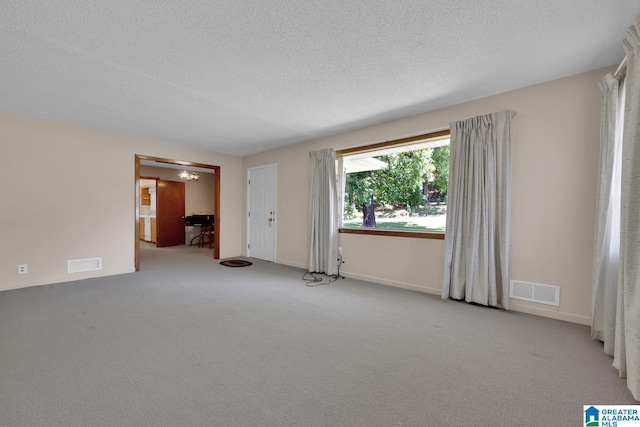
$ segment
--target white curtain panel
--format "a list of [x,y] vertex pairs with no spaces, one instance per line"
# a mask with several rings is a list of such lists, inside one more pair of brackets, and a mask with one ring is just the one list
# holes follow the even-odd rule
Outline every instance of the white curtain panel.
[[516,113],[510,110],[451,123],[449,185],[447,200],[447,213],[445,247],[445,265],[442,298],[450,298],[508,309],[510,204],[511,200],[511,122]]
[[627,57],[627,71],[625,81],[626,91],[622,154],[620,262],[618,284],[614,364],[622,377],[627,376],[627,385],[636,400],[640,400],[640,19],[636,19],[634,25],[629,28],[624,44]]
[[338,273],[338,213],[337,190],[335,162],[336,158],[334,150],[332,148],[310,152],[310,206],[309,210],[310,226],[309,271],[334,275]]
[[592,311],[591,338],[604,342],[604,352],[610,355],[614,354],[620,239],[620,187],[622,136],[622,125],[621,120],[624,115],[622,109],[624,93],[621,83],[610,74],[607,74],[599,85],[602,97],[599,175],[596,193],[596,223],[594,245],[594,256],[592,278]]

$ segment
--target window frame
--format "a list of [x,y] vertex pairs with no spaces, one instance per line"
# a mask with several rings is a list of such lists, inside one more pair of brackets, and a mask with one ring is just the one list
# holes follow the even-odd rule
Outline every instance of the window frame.
[[[368,152],[373,152],[381,149],[421,142],[430,139],[440,138],[446,136],[450,136],[450,129],[437,131],[413,136],[345,149],[335,151],[337,160],[349,155]],[[339,233],[351,234],[402,237],[428,239],[445,240],[446,231],[442,232],[383,229],[342,227],[342,219],[340,219]],[[337,178],[340,191],[339,201],[340,217],[342,218],[344,207],[344,199],[345,179],[343,170],[339,170]]]

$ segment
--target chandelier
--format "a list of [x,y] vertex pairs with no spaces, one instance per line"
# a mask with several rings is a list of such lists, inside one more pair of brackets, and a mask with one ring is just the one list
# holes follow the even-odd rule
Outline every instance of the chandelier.
[[193,172],[189,172],[185,170],[186,171],[182,171],[179,175],[180,178],[187,181],[197,181],[199,180],[199,176],[197,173]]

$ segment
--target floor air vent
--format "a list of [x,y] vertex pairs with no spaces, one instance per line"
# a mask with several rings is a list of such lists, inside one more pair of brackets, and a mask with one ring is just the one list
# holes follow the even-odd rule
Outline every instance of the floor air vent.
[[548,285],[512,280],[510,283],[510,298],[518,299],[528,301],[550,305],[559,306],[559,295],[560,289],[558,286]]
[[74,273],[90,271],[98,270],[102,269],[102,258],[93,258],[91,259],[69,260],[67,269],[69,273]]

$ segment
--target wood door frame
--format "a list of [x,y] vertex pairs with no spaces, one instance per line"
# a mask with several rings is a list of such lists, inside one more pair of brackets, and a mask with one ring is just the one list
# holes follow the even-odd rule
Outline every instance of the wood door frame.
[[134,259],[135,271],[139,271],[140,257],[139,225],[140,213],[140,161],[145,160],[174,165],[190,167],[195,167],[213,170],[215,175],[214,184],[214,224],[213,259],[219,259],[220,233],[220,190],[221,170],[220,166],[184,161],[176,160],[137,154],[135,155],[134,190],[134,235],[135,239],[134,252]]

